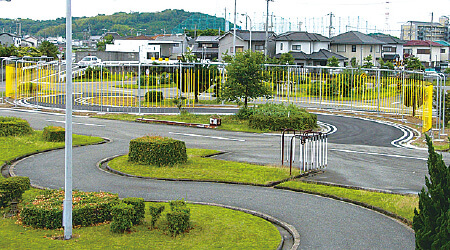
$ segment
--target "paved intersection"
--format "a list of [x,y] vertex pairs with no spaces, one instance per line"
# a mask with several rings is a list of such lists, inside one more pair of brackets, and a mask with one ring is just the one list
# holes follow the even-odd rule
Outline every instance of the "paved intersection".
[[[74,188],[90,191],[109,191],[119,193],[120,196],[138,196],[150,200],[167,200],[183,198],[189,201],[210,202],[256,210],[273,216],[294,226],[300,233],[302,249],[414,249],[414,233],[403,225],[378,213],[357,206],[312,195],[274,189],[248,186],[187,182],[169,182],[120,177],[100,171],[95,165],[98,161],[116,154],[126,154],[128,150],[128,143],[130,139],[149,134],[168,136],[185,141],[188,147],[207,148],[228,151],[219,158],[268,164],[278,164],[280,141],[279,136],[247,133],[241,133],[158,125],[102,120],[80,117],[74,117],[74,133],[101,136],[112,139],[112,143],[74,148]],[[390,142],[402,136],[402,132],[395,128],[372,122],[333,116],[319,116],[319,120],[332,124],[338,128],[338,132],[330,136],[330,161],[326,174],[317,176],[317,178],[336,183],[407,192],[416,192],[422,187],[426,168],[426,152],[392,147]],[[18,175],[29,176],[34,184],[52,188],[63,188],[64,153],[63,149],[34,156],[24,160],[17,165],[15,170]],[[48,125],[61,125],[65,117],[52,114],[18,112],[7,110],[0,110],[0,115],[19,116],[28,120],[34,129],[41,129]],[[215,139],[219,137],[227,139]]]

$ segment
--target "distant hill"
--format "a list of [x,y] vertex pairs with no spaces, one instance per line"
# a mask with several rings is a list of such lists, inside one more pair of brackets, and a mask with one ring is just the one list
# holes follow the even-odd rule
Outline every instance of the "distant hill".
[[[173,10],[169,9],[161,12],[149,13],[127,13],[121,12],[110,15],[100,15],[93,17],[73,17],[73,37],[76,39],[85,39],[91,36],[97,36],[102,35],[106,31],[117,32],[122,35],[135,35],[138,33],[148,35],[160,34],[165,31],[170,34],[173,29],[193,15],[205,15],[197,12],[187,12],[183,10]],[[28,19],[17,19],[21,24],[22,35],[30,35],[40,37],[52,37],[61,36],[65,37],[65,18],[59,18],[55,20],[46,20],[40,21]],[[10,32],[15,33],[18,26],[15,20],[11,19],[0,19],[0,32]],[[211,19],[223,19],[207,15]]]

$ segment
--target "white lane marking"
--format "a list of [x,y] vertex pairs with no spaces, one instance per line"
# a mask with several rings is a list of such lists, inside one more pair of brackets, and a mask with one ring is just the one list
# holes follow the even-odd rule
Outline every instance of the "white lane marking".
[[220,140],[237,141],[241,142],[245,142],[245,140],[241,139],[237,139],[227,138],[223,137],[209,136],[194,134],[179,133],[173,132],[169,132],[170,134],[179,135],[195,137],[201,137],[215,139]]
[[[72,123],[77,125],[92,126],[101,127],[105,127],[105,125],[96,124],[82,123],[72,122]],[[65,121],[49,120],[45,120],[49,122],[64,123],[65,125]]]
[[426,161],[428,160],[427,158],[415,157],[400,155],[389,154],[379,153],[367,152],[363,152],[350,150],[332,149],[328,149],[331,151],[335,151],[349,153],[361,154],[372,155],[389,157],[396,158],[402,158],[409,159],[422,160]]

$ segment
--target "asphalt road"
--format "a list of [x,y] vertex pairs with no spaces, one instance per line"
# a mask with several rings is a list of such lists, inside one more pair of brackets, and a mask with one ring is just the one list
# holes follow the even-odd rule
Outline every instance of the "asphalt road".
[[[106,137],[112,139],[113,143],[74,148],[73,157],[74,188],[89,191],[108,191],[118,193],[121,197],[136,196],[151,200],[169,200],[183,198],[189,201],[210,202],[240,207],[266,213],[292,225],[299,231],[301,239],[301,249],[414,249],[414,233],[407,227],[385,216],[363,208],[342,202],[306,194],[260,187],[206,183],[156,181],[122,177],[106,173],[96,168],[95,163],[110,156],[127,153],[130,139],[150,134],[168,136],[185,141],[188,147],[207,148],[216,149],[228,152],[218,158],[269,164],[279,164],[280,146],[279,136],[247,133],[240,133],[202,129],[103,120],[81,117],[74,117],[74,133]],[[319,116],[319,120],[332,124],[339,130],[330,137],[329,166],[325,174],[318,175],[319,178],[339,183],[394,190],[419,190],[426,172],[425,160],[413,159],[426,154],[421,151],[395,148],[389,143],[403,133],[393,128],[377,123],[340,117]],[[33,156],[22,161],[15,167],[16,174],[30,177],[33,184],[51,188],[62,188],[64,184],[64,150],[59,150]],[[34,129],[42,129],[48,125],[63,125],[64,117],[51,114],[34,113],[0,110],[0,116],[17,116],[27,119]],[[397,158],[400,156],[412,158]]]

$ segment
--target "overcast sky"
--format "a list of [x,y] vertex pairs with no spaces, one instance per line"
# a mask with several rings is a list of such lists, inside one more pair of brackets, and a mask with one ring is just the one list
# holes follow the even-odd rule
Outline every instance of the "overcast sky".
[[[434,12],[434,21],[438,21],[439,17],[443,15],[450,16],[450,0],[335,0],[275,0],[269,4],[269,13],[273,13],[278,18],[282,17],[294,23],[298,20],[304,22],[310,22],[314,16],[317,27],[321,24],[321,19],[328,20],[327,14],[331,12],[337,17],[333,21],[336,27],[340,16],[342,23],[347,23],[350,19],[351,23],[356,23],[357,17],[360,16],[361,26],[366,26],[366,20],[371,26],[384,27],[387,9],[389,9],[389,25],[391,30],[399,30],[401,24],[410,20],[421,21],[431,21],[431,13]],[[229,13],[234,11],[234,0],[166,0],[162,1],[146,0],[72,0],[72,16],[94,16],[98,14],[111,14],[117,12],[155,12],[167,9],[183,9],[187,11],[195,11],[218,16],[223,16],[226,8]],[[66,1],[62,0],[12,0],[8,2],[0,1],[0,18],[27,18],[43,20],[56,18],[65,16]],[[247,13],[255,23],[262,18],[266,10],[266,0],[237,0],[237,13]]]

